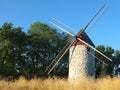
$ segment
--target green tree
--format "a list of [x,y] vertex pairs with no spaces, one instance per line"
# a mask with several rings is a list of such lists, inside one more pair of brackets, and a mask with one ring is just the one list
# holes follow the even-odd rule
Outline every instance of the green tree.
[[118,66],[120,63],[120,50],[116,50],[114,55],[115,57],[114,56],[114,60],[113,64]]
[[19,72],[19,67],[23,67],[21,66],[23,65],[25,61],[23,56],[21,55],[24,54],[25,50],[25,38],[26,36],[24,32],[22,32],[22,28],[18,27],[13,27],[13,24],[11,23],[5,23],[1,26],[3,27],[0,27],[0,75],[3,76],[11,76],[15,77],[19,75],[20,71]]
[[32,24],[31,23],[30,28],[28,32],[29,43],[28,50],[28,54],[27,54],[32,65],[31,74],[32,76],[36,76],[34,75],[41,77],[45,75],[44,71],[46,68],[55,57],[65,44],[67,42],[68,36],[64,33],[58,33],[56,29],[54,29],[47,25],[40,22],[36,22]]
[[[107,75],[111,75],[113,71],[113,63],[112,63],[108,60],[96,52],[95,55],[105,63],[109,66],[104,65],[106,64],[100,63],[96,58],[96,73],[97,77],[102,77]],[[97,49],[110,58],[114,61],[114,51],[115,53],[114,49],[111,48],[113,47],[107,47],[109,46],[106,47],[102,45],[100,45],[95,48]]]

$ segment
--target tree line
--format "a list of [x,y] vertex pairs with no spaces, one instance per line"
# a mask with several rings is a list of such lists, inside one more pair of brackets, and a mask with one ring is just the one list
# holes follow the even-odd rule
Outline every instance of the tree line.
[[[7,23],[7,22],[0,26],[0,76],[3,77],[9,77],[18,78],[19,76],[23,76],[27,78],[31,78],[35,76],[36,77],[41,78],[48,77],[46,73],[44,72],[46,68],[56,56],[59,52],[66,44],[70,39],[71,37],[65,33],[63,31],[62,33],[58,31],[58,30],[51,27],[46,24],[40,22],[36,22],[30,25],[29,31],[28,29],[26,33],[25,33],[21,27],[16,27],[11,23]],[[109,57],[113,60],[113,62],[109,62],[103,58],[103,57],[96,53],[94,54],[98,57],[106,63],[107,63],[108,66],[105,65],[100,62],[96,59],[96,77],[99,77],[113,74],[113,68],[115,65],[118,66],[120,62],[120,52],[119,50],[115,50],[111,47],[107,46],[106,48],[104,45],[100,45],[96,47],[97,49]],[[51,74],[51,76],[56,76],[67,77],[68,73],[68,57],[69,51],[62,59],[55,69],[53,71]]]

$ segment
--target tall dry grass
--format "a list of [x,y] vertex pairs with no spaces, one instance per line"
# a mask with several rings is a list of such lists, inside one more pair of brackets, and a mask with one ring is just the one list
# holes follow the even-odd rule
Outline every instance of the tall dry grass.
[[71,82],[66,79],[61,79],[53,78],[55,79],[49,78],[44,80],[40,79],[37,79],[27,80],[22,77],[20,79],[13,82],[11,81],[0,80],[0,90],[120,90],[120,79],[118,78],[112,78],[112,79],[108,77],[106,78],[94,80],[92,79],[81,79],[77,81],[79,82],[75,81]]

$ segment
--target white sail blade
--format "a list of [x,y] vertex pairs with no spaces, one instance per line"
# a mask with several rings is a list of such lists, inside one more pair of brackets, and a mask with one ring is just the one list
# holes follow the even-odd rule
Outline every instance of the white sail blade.
[[99,58],[88,51],[87,50],[88,54],[89,54],[94,57],[99,61],[105,65],[107,66],[109,65],[104,62]]
[[50,23],[54,25],[56,27],[60,29],[65,32],[74,37],[75,35],[69,32],[56,24],[50,21]]
[[[79,38],[76,38],[91,48],[104,57],[109,60],[112,61],[112,59],[111,59],[98,50],[86,42]],[[69,32],[61,27],[50,21],[50,23],[54,25],[56,27],[67,33],[72,36],[75,37],[75,35]]]
[[62,25],[73,31],[74,29],[71,27],[60,21],[52,17],[51,18],[56,22],[57,22]]
[[86,29],[90,24],[99,14],[105,7],[107,5],[103,5],[94,16],[88,23],[84,28],[83,31],[87,30]]
[[77,39],[85,44],[91,48],[104,57],[109,60],[112,61],[112,59],[111,59],[98,50],[86,42],[79,38],[77,38]]

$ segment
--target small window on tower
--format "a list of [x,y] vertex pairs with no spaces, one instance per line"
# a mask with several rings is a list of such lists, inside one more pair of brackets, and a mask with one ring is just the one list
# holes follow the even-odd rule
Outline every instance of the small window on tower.
[[87,51],[90,52],[90,47],[87,47]]

